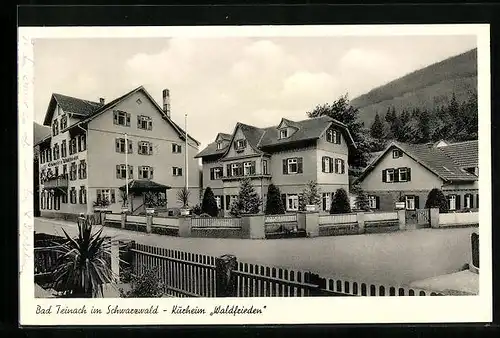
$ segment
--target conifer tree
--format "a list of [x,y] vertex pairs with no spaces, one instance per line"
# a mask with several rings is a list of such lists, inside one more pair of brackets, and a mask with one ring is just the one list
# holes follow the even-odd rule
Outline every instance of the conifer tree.
[[437,188],[434,188],[429,192],[425,206],[426,209],[433,208],[439,208],[439,212],[442,213],[447,213],[449,208],[448,206],[448,202],[446,198],[441,190]]
[[284,214],[285,210],[281,196],[280,189],[273,184],[270,184],[268,188],[265,213],[269,215],[280,214]]
[[299,210],[303,211],[306,209],[306,205],[315,205],[319,207],[321,200],[321,196],[319,190],[318,185],[316,181],[309,181],[307,185],[302,192],[299,199]]
[[259,213],[260,208],[262,201],[253,187],[250,178],[245,178],[241,180],[239,194],[236,200],[232,203],[230,213],[234,216],[240,216],[246,214],[255,214]]
[[380,140],[384,138],[385,136],[385,129],[383,124],[378,113],[379,112],[377,112],[374,119],[373,124],[372,122],[370,133],[373,138]]
[[347,193],[344,189],[340,188],[336,192],[332,200],[332,202],[330,210],[330,214],[336,214],[347,213],[351,212],[350,204],[349,199],[347,195]]
[[202,202],[202,206],[201,207],[202,213],[205,213],[215,218],[218,214],[218,209],[214,194],[211,188],[207,187],[205,190]]

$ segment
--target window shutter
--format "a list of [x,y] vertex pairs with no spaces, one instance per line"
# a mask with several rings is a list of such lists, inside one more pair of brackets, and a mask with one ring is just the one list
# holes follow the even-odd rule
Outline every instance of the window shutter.
[[376,209],[380,209],[380,198],[379,196],[375,196],[376,204]]
[[287,194],[281,194],[281,197],[283,205],[285,210],[287,210],[286,195]]
[[341,134],[338,130],[335,134],[336,136],[336,142],[337,144],[341,144]]
[[152,155],[153,153],[153,147],[151,143],[149,145],[149,155]]
[[339,159],[335,158],[333,162],[334,162],[334,171],[335,173],[339,173],[337,165],[337,163]]
[[113,123],[115,124],[118,124],[118,119],[117,112],[115,111],[113,111],[113,121],[114,119]]
[[148,121],[148,130],[152,130],[152,121],[150,121],[152,120]]
[[237,143],[235,140],[233,144],[234,149],[237,149]]
[[[154,168],[150,167],[150,179],[153,179],[153,169]],[[182,169],[180,169],[181,175],[182,173]]]
[[130,126],[131,115],[128,113],[126,115],[126,126]]
[[113,189],[111,189],[111,203],[115,203],[116,202],[115,199],[115,190]]
[[231,177],[231,166],[232,165],[228,164],[226,166],[226,173],[227,177]]
[[230,208],[230,195],[226,195],[225,197],[226,201],[226,210]]
[[210,180],[214,180],[215,179],[214,176],[214,168],[211,168],[210,171]]
[[127,178],[132,179],[133,179],[133,166],[131,165],[129,165],[129,177]]
[[468,194],[470,202],[470,207],[471,209],[474,208],[473,196],[472,194]]
[[411,181],[411,168],[406,168],[407,172],[407,180],[408,182]]
[[139,116],[137,116],[137,127],[140,128],[141,126],[141,117]]
[[247,141],[245,140],[243,140],[243,147],[244,149],[247,145]]
[[460,195],[456,195],[456,210],[460,210],[461,209],[460,200]]
[[283,174],[288,174],[287,159],[283,159],[282,164],[283,162]]
[[97,200],[101,200],[101,189],[97,189]]
[[325,164],[326,158],[324,155],[322,158],[322,172],[326,172],[326,168]]
[[120,165],[116,165],[116,176],[117,178],[121,178],[120,175]]
[[254,175],[256,171],[256,161],[252,161],[251,164],[251,174]]
[[479,194],[477,194],[476,197],[476,208],[479,208]]
[[415,209],[419,209],[419,196],[415,196]]
[[386,169],[383,169],[382,172],[382,182],[386,182]]
[[341,174],[344,174],[345,172],[345,164],[344,160],[341,160]]
[[179,168],[179,173],[181,177],[183,174],[183,168]]
[[393,182],[399,182],[399,168],[393,168],[394,175],[394,179]]
[[303,161],[302,157],[298,158],[297,159],[297,172],[299,173],[303,173]]
[[132,142],[127,140],[128,144],[128,152],[131,153],[133,152],[133,149]]
[[224,210],[224,198],[222,197],[225,197],[221,195],[220,198],[220,202],[221,206],[220,210]]

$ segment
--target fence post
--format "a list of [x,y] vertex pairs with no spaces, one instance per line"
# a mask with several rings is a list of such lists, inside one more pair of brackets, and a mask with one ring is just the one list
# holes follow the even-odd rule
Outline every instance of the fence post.
[[120,278],[120,270],[119,261],[120,263],[119,254],[119,242],[118,240],[110,239],[111,243],[110,251],[111,259],[111,269],[114,276],[116,276],[116,281],[119,282]]
[[365,213],[363,212],[358,212],[356,216],[357,218],[358,228],[358,232],[359,234],[363,234],[365,231]]
[[430,224],[431,228],[439,228],[439,208],[430,208],[429,212]]
[[135,241],[130,241],[127,243],[123,243],[122,247],[120,251],[120,260],[119,264],[120,268],[120,272],[119,273],[121,281],[126,283],[130,281],[130,277],[133,270],[133,265],[134,253],[131,249],[135,248]]
[[125,229],[125,227],[127,219],[127,213],[122,211],[121,216],[121,229]]
[[179,219],[179,229],[178,236],[181,237],[191,237],[192,223],[192,218],[188,216],[180,216]]
[[312,285],[316,286],[309,289],[309,295],[307,296],[322,296],[323,294],[323,290],[326,289],[326,279],[319,276],[319,274],[312,273],[307,271],[304,275],[304,282],[310,284],[314,284]]
[[146,217],[146,231],[147,233],[151,233],[152,229],[152,221],[153,215],[151,214],[147,214]]
[[305,215],[305,225],[306,233],[308,237],[318,237],[319,235],[319,212],[315,211],[313,212],[306,212]]
[[406,210],[404,209],[400,210],[397,210],[399,225],[399,230],[406,230]]
[[265,215],[263,214],[256,214],[252,215],[248,215],[243,217],[242,221],[242,225],[245,224],[248,226],[248,238],[253,239],[265,239]]
[[215,262],[216,288],[216,297],[237,297],[237,290],[236,275],[232,272],[237,266],[237,260],[235,256],[227,254],[220,257],[216,258]]

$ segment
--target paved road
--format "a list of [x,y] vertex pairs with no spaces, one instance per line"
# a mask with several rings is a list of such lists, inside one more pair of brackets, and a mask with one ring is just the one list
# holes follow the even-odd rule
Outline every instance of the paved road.
[[[106,227],[103,232],[118,239],[131,239],[138,243],[210,255],[234,254],[239,261],[279,267],[307,270],[318,273],[326,277],[348,279],[362,282],[392,284],[407,284],[414,281],[459,271],[470,259],[470,235],[476,228],[436,229],[428,229],[379,234],[269,240],[216,239],[206,238],[182,238],[140,233]],[[77,233],[76,223],[35,218],[35,231],[40,232],[62,235],[61,227],[71,235]]]

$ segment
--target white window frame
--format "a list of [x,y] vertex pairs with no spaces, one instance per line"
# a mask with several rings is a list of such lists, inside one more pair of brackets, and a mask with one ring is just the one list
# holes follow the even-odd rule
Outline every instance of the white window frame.
[[330,168],[330,164],[332,159],[329,157],[325,157],[324,160],[325,169],[325,173],[331,173]]
[[369,195],[368,198],[368,204],[370,209],[376,209],[377,207],[377,201],[376,196],[372,195]]
[[222,178],[223,174],[223,171],[221,167],[215,167],[217,168],[213,168],[214,175],[213,173],[213,175],[214,179],[218,179]]
[[263,160],[262,163],[262,174],[267,175],[268,173],[268,162],[267,160]]
[[119,125],[126,126],[127,122],[127,113],[123,111],[116,111],[117,116],[116,123]]
[[415,196],[411,195],[407,195],[409,196],[405,196],[405,209],[410,210],[415,210]]
[[252,175],[251,174],[252,163],[250,162],[244,162],[243,165],[243,172],[244,176]]
[[334,164],[335,162],[335,173],[337,173],[341,174],[342,172],[342,161],[344,160],[336,158]]
[[182,176],[182,168],[178,167],[173,167],[173,175],[176,176]]
[[464,197],[464,209],[470,209],[471,207],[472,195],[470,194],[465,194]]
[[237,171],[239,167],[239,163],[232,163],[231,166],[231,175],[234,176],[238,176],[238,172]]
[[107,200],[110,204],[111,202],[111,189],[101,189],[101,199],[102,201]]
[[[401,182],[408,182],[408,172],[407,168],[399,168],[398,171],[398,181]],[[402,173],[406,174],[405,175],[405,179],[402,179]]]
[[138,153],[144,155],[149,155],[153,154],[150,152],[151,147],[151,143],[147,141],[141,141],[140,140],[139,145]]
[[174,144],[176,143],[172,144],[172,152],[175,153],[182,153],[182,146],[178,144]]
[[299,201],[298,195],[296,194],[287,194],[287,207],[286,205],[287,211],[298,211]]
[[[147,166],[140,166],[139,169],[139,179],[151,179],[151,167]],[[147,172],[147,177],[144,177],[144,173]]]
[[[394,159],[402,157],[402,151],[399,149],[393,149],[392,152],[392,158]],[[397,156],[395,155],[396,153],[397,155]]]
[[[287,168],[288,174],[297,174],[298,172],[298,162],[297,158],[289,158],[291,159],[287,159]],[[293,165],[295,165],[295,169],[294,171],[292,170],[291,169]]]
[[448,201],[449,205],[449,210],[456,210],[456,195],[452,194],[454,195],[449,195]]
[[322,193],[322,199],[323,209],[324,211],[328,211],[330,209],[331,203],[331,193]]
[[222,142],[218,141],[220,142],[217,142],[217,150],[221,150],[222,148]]
[[237,140],[236,141],[236,147],[237,149],[241,149],[244,148],[244,143],[245,145],[244,139],[239,139]]
[[280,132],[280,136],[279,138],[281,139],[288,138],[288,130],[286,129],[281,129]]
[[[386,182],[388,183],[392,183],[394,182],[394,178],[395,172],[394,174],[394,169],[386,169]],[[390,175],[391,172],[392,174],[392,179],[389,179]]]
[[150,121],[152,126],[152,118],[148,116],[141,115],[137,117],[140,119],[140,123],[138,127],[140,129],[147,130],[151,130],[149,127],[149,123]]

